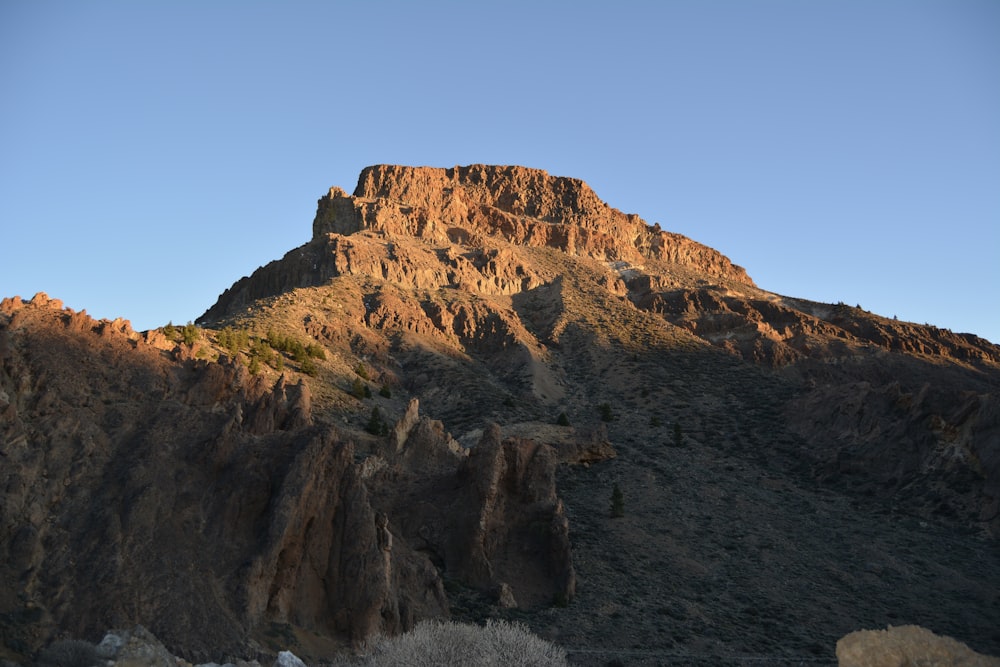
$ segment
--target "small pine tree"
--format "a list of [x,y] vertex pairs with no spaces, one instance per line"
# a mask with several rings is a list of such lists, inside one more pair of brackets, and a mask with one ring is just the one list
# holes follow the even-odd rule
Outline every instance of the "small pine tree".
[[193,345],[200,335],[197,328],[193,323],[189,322],[182,328],[182,333],[181,333],[183,342],[188,345]]
[[368,424],[366,426],[366,431],[374,435],[387,435],[389,430],[388,424],[384,420],[379,409],[376,405],[372,410]]
[[681,447],[683,443],[682,438],[682,431],[679,422],[674,422],[674,435],[673,433],[674,440],[674,446]]
[[616,518],[624,517],[624,501],[623,494],[617,482],[614,483],[611,495],[610,512],[611,517]]
[[391,398],[392,394],[391,390],[388,385],[383,384],[379,391],[379,395],[386,398]]
[[163,332],[164,336],[170,340],[174,340],[176,336],[176,328],[171,322],[167,322],[169,323],[163,328]]
[[256,356],[252,356],[249,363],[248,368],[249,373],[255,376],[260,372],[261,368],[259,358]]
[[565,412],[561,412],[557,419],[557,425],[564,426],[570,426],[570,422]]
[[608,422],[612,421],[614,417],[611,405],[608,403],[603,403],[598,406],[602,421]]
[[352,384],[351,389],[349,393],[356,398],[360,400],[365,398],[366,391],[367,387],[364,384],[360,378],[355,378]]

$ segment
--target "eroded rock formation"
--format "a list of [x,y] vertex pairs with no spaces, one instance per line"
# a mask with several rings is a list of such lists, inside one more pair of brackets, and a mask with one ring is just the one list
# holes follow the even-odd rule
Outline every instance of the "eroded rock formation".
[[339,274],[364,275],[419,289],[450,287],[486,294],[514,294],[537,287],[554,276],[540,272],[511,248],[518,246],[555,248],[566,253],[609,261],[622,260],[640,263],[646,259],[670,262],[711,276],[753,284],[746,272],[716,251],[682,236],[651,227],[634,214],[626,214],[605,204],[582,180],[550,176],[545,171],[521,167],[476,165],[449,169],[379,165],[363,170],[353,196],[336,186],[318,204],[311,241],[237,283],[202,317],[217,320],[256,300],[297,287],[320,286]]
[[[572,595],[572,567],[565,520],[555,495],[552,458],[539,455],[510,470],[495,455],[470,456],[433,421],[418,416],[416,402],[397,427],[397,446],[384,445],[392,464],[357,457],[354,446],[331,426],[315,423],[308,387],[283,375],[270,383],[224,355],[210,362],[181,344],[155,346],[124,323],[99,322],[39,295],[29,302],[9,298],[0,305],[0,378],[3,502],[0,511],[0,613],[3,642],[14,649],[32,649],[58,631],[84,637],[121,621],[145,623],[174,650],[195,658],[238,649],[273,624],[287,624],[359,643],[375,633],[400,633],[422,618],[449,615],[440,571],[423,551],[423,539],[407,530],[410,515],[398,501],[425,480],[408,470],[423,470],[433,460],[442,479],[432,493],[438,504],[435,516],[450,516],[461,506],[469,521],[437,520],[435,529],[456,567],[448,575],[484,590],[519,571],[551,573],[551,581],[533,580],[531,590],[522,589],[522,603],[534,604]],[[503,531],[521,530],[528,516],[552,526],[547,551],[538,556],[500,552],[519,542]],[[367,474],[380,466],[408,484],[378,487],[387,478]],[[490,538],[470,529],[481,522],[490,529]],[[508,496],[499,480],[524,492]]]

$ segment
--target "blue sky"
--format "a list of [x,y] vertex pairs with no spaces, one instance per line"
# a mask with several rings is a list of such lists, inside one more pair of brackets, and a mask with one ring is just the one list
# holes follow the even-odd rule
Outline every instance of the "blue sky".
[[139,329],[194,320],[234,281],[309,239],[316,200],[333,184],[352,190],[362,167],[381,162],[445,167],[477,163],[520,164],[586,180],[608,204],[718,249],[747,269],[760,287],[786,295],[856,305],[876,313],[1000,340],[1000,7],[996,0],[725,0],[585,2],[168,2],[0,0],[0,297],[45,292],[97,317],[126,317]]

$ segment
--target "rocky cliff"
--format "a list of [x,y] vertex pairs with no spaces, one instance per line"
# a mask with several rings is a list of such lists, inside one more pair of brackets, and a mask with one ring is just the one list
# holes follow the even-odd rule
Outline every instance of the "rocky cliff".
[[[217,350],[207,337],[190,344],[174,342],[159,332],[134,333],[126,321],[96,321],[39,294],[30,301],[6,298],[0,306],[0,424],[3,504],[0,508],[0,632],[9,651],[29,651],[59,632],[83,637],[120,622],[142,622],[190,658],[245,652],[274,628],[290,625],[358,644],[376,633],[397,634],[418,620],[450,613],[441,573],[428,554],[427,539],[409,531],[410,508],[399,500],[420,491],[429,517],[420,530],[431,530],[455,566],[449,577],[487,592],[510,580],[525,607],[571,598],[574,581],[565,517],[557,500],[553,476],[554,456],[532,455],[513,468],[504,462],[528,445],[500,444],[497,435],[476,452],[495,451],[495,456],[462,456],[447,448],[451,437],[439,430],[421,428],[415,400],[395,453],[364,457],[339,429],[314,421],[308,384],[281,375],[268,380]],[[552,526],[533,537],[542,551],[537,555],[506,551],[529,520]],[[418,440],[423,453],[414,466],[437,456],[439,477],[428,479],[410,473],[405,456]],[[531,581],[515,580],[516,571],[543,572]],[[507,498],[500,486],[526,490]]]
[[[232,287],[203,317],[207,320],[220,318],[259,298],[273,296],[292,288],[321,285],[339,274],[378,276],[387,281],[423,288],[455,287],[490,294],[511,294],[533,289],[545,280],[517,254],[516,247],[548,247],[571,255],[641,264],[646,259],[665,261],[708,276],[753,284],[746,272],[719,252],[606,205],[585,183],[577,179],[550,176],[544,170],[478,165],[448,169],[378,165],[363,170],[353,196],[335,186],[319,201],[311,241]],[[398,243],[420,239],[421,244]]]

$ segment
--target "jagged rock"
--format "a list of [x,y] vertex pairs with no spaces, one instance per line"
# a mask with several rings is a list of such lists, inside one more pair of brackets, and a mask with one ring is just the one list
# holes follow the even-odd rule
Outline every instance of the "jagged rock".
[[[197,360],[178,362],[117,332],[103,336],[90,320],[77,327],[47,301],[6,308],[8,322],[0,321],[0,340],[5,351],[0,371],[0,385],[14,400],[17,416],[0,424],[4,501],[0,507],[0,576],[11,585],[11,596],[0,599],[5,614],[19,609],[15,591],[38,603],[53,625],[80,636],[97,631],[93,624],[110,615],[148,624],[165,641],[192,657],[210,657],[209,651],[238,652],[251,628],[270,621],[293,622],[360,641],[374,632],[396,633],[415,618],[448,613],[438,578],[428,575],[422,557],[405,548],[393,549],[392,573],[401,572],[399,579],[387,579],[387,567],[376,539],[375,515],[350,446],[339,441],[333,430],[311,426],[306,386],[280,380],[269,388],[232,365]],[[407,614],[401,622],[398,609],[403,598]],[[86,382],[76,374],[88,368]]]
[[[454,466],[425,466],[419,458],[379,471],[385,481],[378,485],[372,502],[393,518],[393,527],[411,545],[452,576],[490,595],[503,582],[508,582],[513,596],[522,608],[534,608],[573,598],[576,582],[569,540],[569,524],[555,490],[555,471],[559,461],[554,449],[525,439],[503,438],[498,426],[492,425]],[[426,440],[420,451],[446,451],[451,437],[439,430],[427,431]],[[387,492],[392,485],[409,484],[419,501]],[[538,556],[525,560],[523,553],[532,553]]]
[[987,656],[974,652],[964,644],[946,636],[940,636],[920,626],[909,625],[897,627],[890,626],[885,630],[861,630],[846,635],[837,642],[836,651],[839,667],[906,667],[912,665],[925,665],[939,667],[1000,667],[1000,658]]
[[[449,614],[441,576],[427,556],[410,545],[402,525],[408,521],[405,509],[377,510],[370,493],[386,473],[356,461],[354,447],[312,417],[308,385],[282,375],[270,383],[227,358],[177,360],[122,330],[105,331],[92,320],[68,318],[48,301],[5,306],[9,321],[0,321],[0,345],[4,351],[0,383],[18,417],[2,423],[5,495],[0,517],[2,578],[29,586],[54,626],[79,635],[97,631],[93,624],[110,615],[148,624],[166,644],[192,658],[210,658],[213,652],[238,653],[254,630],[269,623],[285,623],[348,639],[359,645],[372,635],[401,633],[420,619]],[[493,534],[529,521],[556,522],[538,564],[506,556],[502,568],[496,565],[501,547],[482,534],[469,543],[471,525],[437,522],[451,561],[464,563],[470,584],[490,587],[493,581],[479,573],[496,569],[509,580],[519,568],[552,574],[555,583],[527,579],[536,590],[517,595],[534,605],[566,593],[572,570],[566,524],[560,524],[553,475],[555,457],[525,443],[505,443],[503,457],[479,457],[474,467],[462,468],[469,455],[435,420],[420,416],[416,398],[397,424],[388,456],[416,479],[429,473],[464,482],[442,485],[438,505],[443,512],[459,506],[468,523],[484,520]],[[474,479],[494,475],[503,485],[478,488]],[[102,362],[80,383],[75,369],[94,368],[83,359]],[[39,458],[36,442],[46,442],[46,458]],[[516,497],[503,498],[508,486],[517,490]],[[385,487],[402,499],[405,489]],[[66,543],[67,552],[46,547]]]

